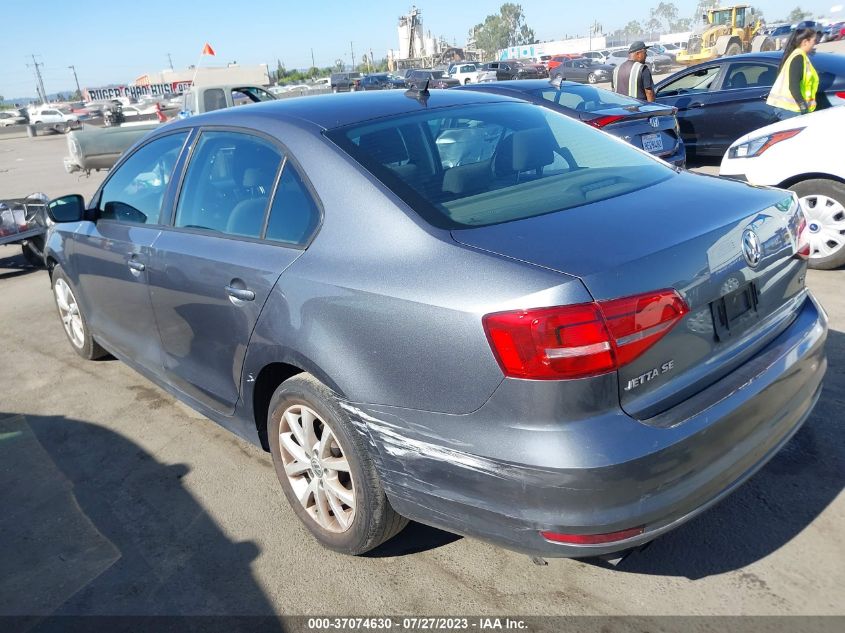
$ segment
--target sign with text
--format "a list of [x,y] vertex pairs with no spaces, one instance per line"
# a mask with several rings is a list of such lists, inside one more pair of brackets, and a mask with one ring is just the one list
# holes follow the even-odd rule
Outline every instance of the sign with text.
[[162,96],[169,93],[182,93],[191,88],[192,82],[188,81],[160,84],[134,85],[110,87],[108,88],[88,88],[84,91],[87,101],[97,101],[127,97],[136,99],[145,95],[158,96]]

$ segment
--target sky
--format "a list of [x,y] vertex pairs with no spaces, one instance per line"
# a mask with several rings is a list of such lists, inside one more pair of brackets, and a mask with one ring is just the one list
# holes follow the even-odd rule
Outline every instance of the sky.
[[[169,68],[168,53],[176,69],[197,63],[204,44],[209,42],[217,56],[203,58],[203,65],[248,64],[266,63],[275,68],[278,59],[289,69],[310,67],[312,48],[317,67],[331,66],[338,58],[349,64],[353,49],[357,64],[364,52],[372,49],[375,58],[384,58],[388,49],[398,49],[397,17],[407,12],[413,2],[376,0],[360,3],[333,0],[308,1],[262,0],[205,0],[198,2],[69,3],[65,0],[41,0],[35,13],[30,2],[12,2],[3,9],[3,62],[0,66],[0,94],[7,99],[36,95],[32,54],[40,65],[47,94],[76,90],[71,65],[75,66],[81,88],[131,83],[136,76]],[[636,3],[607,0],[593,3],[567,0],[513,0],[522,6],[527,24],[543,42],[586,33],[591,23],[598,21],[608,33],[632,20],[645,20],[657,0]],[[424,29],[462,47],[470,28],[498,10],[504,0],[418,0],[416,6],[422,13]],[[832,6],[843,4],[840,0],[751,0],[771,20],[787,15],[796,5],[819,16],[829,16]],[[674,0],[682,16],[692,17],[697,0]]]

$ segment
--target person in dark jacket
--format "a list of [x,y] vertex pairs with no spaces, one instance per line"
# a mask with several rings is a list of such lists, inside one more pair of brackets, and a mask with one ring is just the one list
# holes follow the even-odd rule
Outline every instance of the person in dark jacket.
[[615,92],[644,101],[653,102],[655,98],[654,83],[650,70],[645,63],[647,54],[647,48],[643,41],[636,41],[629,47],[628,60],[617,66],[614,70],[612,78],[612,88]]

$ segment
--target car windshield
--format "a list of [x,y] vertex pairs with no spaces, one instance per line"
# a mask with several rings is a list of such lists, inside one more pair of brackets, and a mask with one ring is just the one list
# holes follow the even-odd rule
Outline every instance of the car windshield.
[[500,103],[435,109],[416,114],[407,114],[330,131],[326,135],[431,224],[448,229],[491,225],[569,209],[643,189],[674,175],[671,168],[621,141],[556,112],[526,103]]
[[574,110],[591,112],[620,107],[641,107],[642,102],[620,94],[586,85],[568,85],[559,89],[550,87],[529,91],[529,94],[542,98],[548,101]]

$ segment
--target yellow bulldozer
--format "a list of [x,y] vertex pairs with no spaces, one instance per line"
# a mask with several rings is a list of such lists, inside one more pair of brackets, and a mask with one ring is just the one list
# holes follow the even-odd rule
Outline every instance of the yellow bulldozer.
[[763,32],[764,26],[762,20],[755,16],[754,10],[749,5],[735,5],[728,7],[721,7],[710,9],[702,16],[702,23],[690,36],[686,49],[679,50],[676,59],[677,63],[687,65],[708,61],[718,57],[750,52],[770,51],[775,50],[774,40]]

